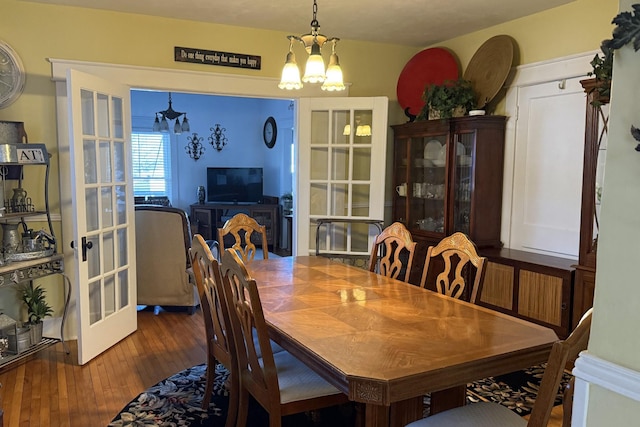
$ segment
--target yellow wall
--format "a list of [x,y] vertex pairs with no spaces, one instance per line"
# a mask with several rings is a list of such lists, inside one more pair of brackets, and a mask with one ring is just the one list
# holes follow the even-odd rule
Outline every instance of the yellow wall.
[[[45,58],[55,58],[146,66],[278,78],[288,47],[285,33],[145,16],[10,0],[0,0],[0,39],[10,44],[21,57],[27,71],[27,79],[24,94],[10,107],[0,110],[0,120],[24,121],[30,142],[44,141],[54,157],[52,161],[51,197],[54,210],[59,214],[59,204],[56,132],[55,89],[50,77],[50,65]],[[600,41],[611,34],[611,19],[617,12],[617,0],[578,0],[567,5],[444,42],[438,45],[450,48],[460,59],[463,68],[480,45],[493,35],[508,34],[515,38],[519,47],[520,64],[541,61],[572,54],[598,49]],[[342,40],[337,47],[346,80],[353,83],[349,96],[386,96],[391,99],[389,125],[406,121],[396,101],[396,84],[398,76],[406,62],[422,48]],[[262,56],[262,67],[260,71],[173,62],[173,46],[182,46]],[[402,31],[394,28],[376,28],[371,31]]]
[[493,36],[501,34],[509,35],[515,39],[518,46],[519,56],[518,64],[528,64],[599,49],[601,41],[611,37],[612,26],[611,21],[618,11],[618,0],[577,0],[572,3],[512,21],[447,41],[441,44],[455,52],[463,66],[463,71],[475,52],[482,43]]

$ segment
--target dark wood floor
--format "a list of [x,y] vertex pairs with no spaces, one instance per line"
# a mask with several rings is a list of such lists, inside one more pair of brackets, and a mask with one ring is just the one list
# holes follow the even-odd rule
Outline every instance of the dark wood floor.
[[[38,353],[23,364],[0,372],[0,400],[4,413],[4,427],[30,426],[35,427],[83,427],[106,426],[111,420],[127,403],[144,390],[170,375],[188,367],[205,362],[204,328],[201,311],[191,316],[182,311],[162,311],[156,317],[151,310],[138,312],[138,330],[134,333],[84,366],[77,365],[77,347],[75,341],[69,342],[71,353],[66,355],[61,342]],[[562,410],[560,406],[555,408],[549,427],[561,427]]]
[[189,316],[184,311],[176,312],[162,311],[156,317],[151,310],[138,312],[138,330],[134,333],[84,366],[77,365],[77,347],[75,341],[69,342],[71,353],[66,355],[61,342],[38,353],[23,364],[0,373],[0,400],[4,413],[4,427],[18,426],[45,427],[73,426],[82,427],[106,426],[125,405],[142,391],[170,375],[186,368],[206,361],[206,348],[204,344],[204,329],[201,311]]

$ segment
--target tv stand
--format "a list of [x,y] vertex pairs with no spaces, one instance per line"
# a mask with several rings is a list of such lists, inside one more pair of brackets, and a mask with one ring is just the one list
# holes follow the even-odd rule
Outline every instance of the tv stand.
[[[265,199],[260,203],[245,203],[223,202],[217,203],[209,202],[202,204],[194,204],[190,205],[190,221],[192,234],[200,234],[206,240],[217,240],[217,229],[222,227],[227,220],[238,213],[244,213],[255,219],[258,223],[266,227],[267,237],[267,242],[270,251],[275,251],[278,247],[278,242],[280,218],[280,208],[277,197],[273,197],[265,196]],[[253,243],[261,243],[257,241]]]

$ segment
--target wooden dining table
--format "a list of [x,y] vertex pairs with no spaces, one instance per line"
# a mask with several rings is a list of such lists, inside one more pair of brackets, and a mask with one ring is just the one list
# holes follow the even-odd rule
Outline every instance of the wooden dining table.
[[254,261],[247,264],[248,271],[257,283],[266,321],[273,339],[356,402],[365,404],[364,424],[369,427],[402,426],[423,416],[423,395],[431,393],[431,413],[464,404],[466,384],[475,380],[523,369],[547,360],[552,344],[559,338],[551,329],[358,268],[317,256],[298,256]]

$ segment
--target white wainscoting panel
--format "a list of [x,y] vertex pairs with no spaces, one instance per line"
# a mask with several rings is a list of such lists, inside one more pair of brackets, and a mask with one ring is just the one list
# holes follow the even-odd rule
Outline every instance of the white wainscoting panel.
[[572,372],[576,378],[574,392],[574,403],[572,415],[572,426],[583,427],[587,425],[586,415],[587,411],[587,404],[589,397],[589,390],[591,386],[596,385],[615,393],[633,400],[640,402],[640,372],[623,367],[583,351],[575,362],[575,366]]

